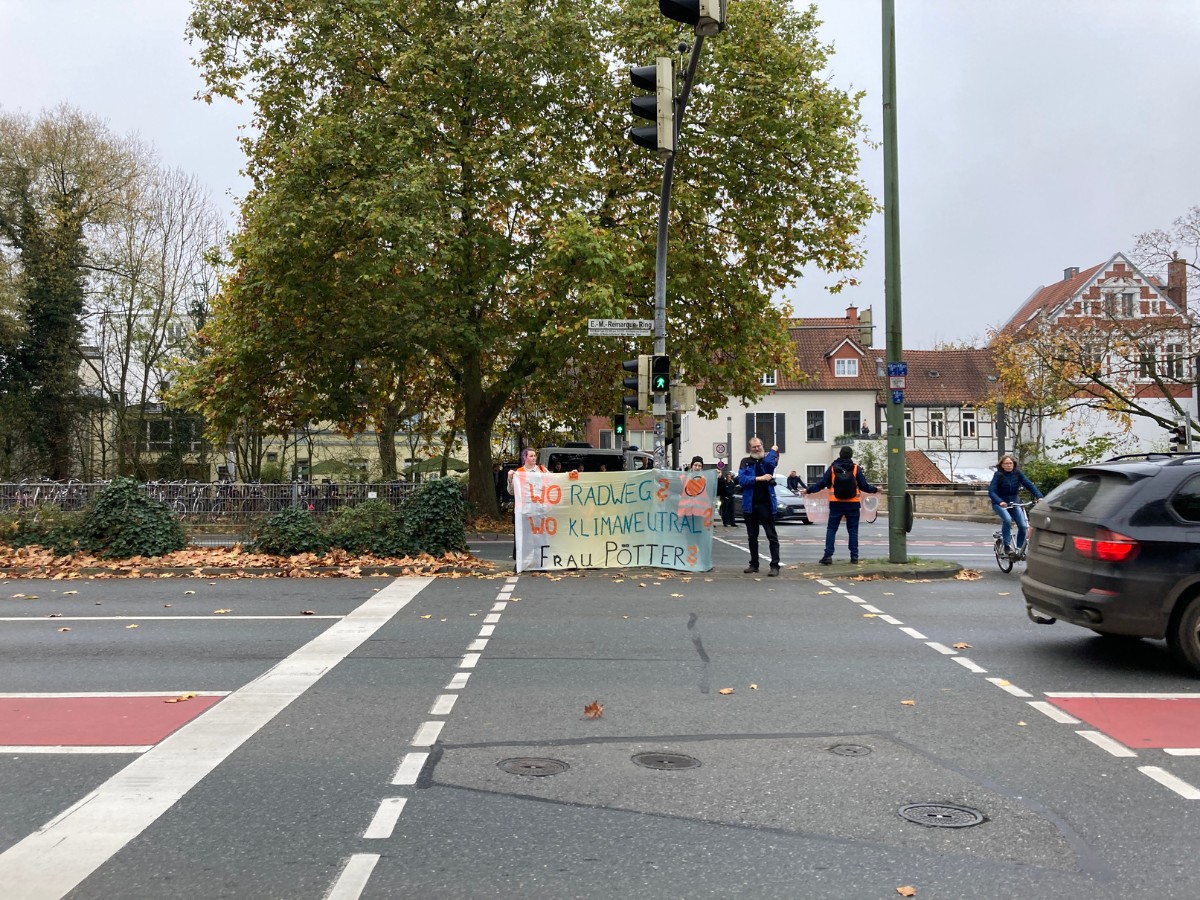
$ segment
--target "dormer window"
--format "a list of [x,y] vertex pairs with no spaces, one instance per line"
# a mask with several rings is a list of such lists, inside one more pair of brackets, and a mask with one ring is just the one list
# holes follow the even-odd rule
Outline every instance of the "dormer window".
[[859,372],[857,359],[834,359],[835,367],[835,377],[857,377]]
[[772,371],[765,373],[761,376],[761,383],[763,386],[772,387],[776,386],[777,382],[777,373],[773,369]]

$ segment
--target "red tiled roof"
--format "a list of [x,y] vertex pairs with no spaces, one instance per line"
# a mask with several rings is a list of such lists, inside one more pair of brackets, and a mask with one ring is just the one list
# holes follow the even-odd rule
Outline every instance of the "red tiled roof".
[[1001,329],[1001,333],[1014,333],[1021,330],[1040,313],[1049,313],[1080,291],[1097,272],[1107,265],[1107,261],[1081,271],[1073,277],[1040,288],[1034,292]]
[[951,481],[924,452],[919,450],[906,450],[906,481],[910,484],[923,484],[947,483]]
[[907,366],[905,393],[905,405],[929,406],[981,404],[989,398],[996,385],[996,370],[991,350],[987,348],[924,351],[920,350],[906,350],[903,355]]

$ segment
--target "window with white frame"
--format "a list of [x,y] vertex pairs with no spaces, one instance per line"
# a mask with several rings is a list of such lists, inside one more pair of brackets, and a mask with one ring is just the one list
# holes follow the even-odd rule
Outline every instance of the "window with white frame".
[[929,438],[945,438],[945,412],[942,410],[931,410],[929,414]]
[[761,376],[761,383],[763,386],[774,387],[777,383],[777,372],[773,370],[771,372],[765,373]]
[[1163,373],[1165,377],[1181,380],[1185,377],[1184,352],[1183,343],[1168,343],[1165,347],[1165,353]]
[[1121,296],[1121,315],[1125,318],[1134,318],[1134,304],[1135,296],[1133,292],[1123,292]]
[[809,410],[806,414],[806,439],[809,441],[825,441],[825,416],[823,411],[817,411]]
[[904,412],[904,422],[903,426],[904,430],[904,435],[906,439],[911,439],[914,434],[913,418],[912,413],[909,409]]
[[1138,378],[1150,378],[1154,377],[1156,368],[1155,349],[1154,345],[1150,343],[1144,343],[1139,345],[1138,352]]
[[973,438],[977,437],[977,423],[975,410],[965,409],[961,411],[961,436],[964,438]]
[[781,453],[786,451],[785,414],[768,412],[746,413],[746,436],[747,444],[751,437],[758,436],[766,449],[777,444]]
[[850,359],[835,359],[835,377],[857,377],[859,373],[858,359],[854,358]]

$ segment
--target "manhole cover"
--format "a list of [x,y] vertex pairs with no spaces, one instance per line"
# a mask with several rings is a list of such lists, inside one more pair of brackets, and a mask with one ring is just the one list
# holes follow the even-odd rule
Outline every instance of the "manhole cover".
[[962,828],[975,825],[984,821],[984,816],[976,810],[961,806],[930,803],[905,805],[898,811],[900,816],[906,820],[930,827]]
[[829,752],[839,755],[851,757],[867,755],[871,753],[871,748],[863,745],[845,744],[847,745],[836,745],[829,748]]
[[560,760],[545,758],[509,758],[496,763],[500,769],[508,773],[517,775],[539,777],[555,775],[565,771],[569,768],[568,764]]
[[647,752],[633,755],[632,761],[640,766],[662,770],[675,770],[699,767],[701,762],[693,757],[681,754]]

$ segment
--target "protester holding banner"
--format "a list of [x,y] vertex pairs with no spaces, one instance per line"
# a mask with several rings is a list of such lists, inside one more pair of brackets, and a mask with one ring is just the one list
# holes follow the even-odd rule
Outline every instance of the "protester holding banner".
[[839,450],[839,458],[828,467],[820,481],[807,489],[807,493],[813,494],[825,489],[830,489],[828,519],[823,557],[818,562],[823,565],[831,565],[836,536],[841,520],[845,517],[848,534],[848,544],[851,563],[859,563],[859,529],[862,493],[874,494],[879,490],[868,482],[861,467],[854,463],[852,447],[844,446]]
[[[527,447],[521,453],[521,466],[516,469],[509,470],[507,474],[507,489],[510,496],[516,497],[514,480],[519,470],[523,470],[526,475],[532,472],[547,472],[546,468],[537,463],[538,453],[536,449]],[[516,535],[520,523],[515,519],[514,526],[513,558],[515,561],[517,552]],[[514,502],[514,518],[517,516],[516,506]],[[524,479],[518,478],[518,484]]]
[[746,523],[750,559],[748,567],[744,571],[747,575],[759,571],[759,529],[763,531],[767,539],[770,552],[769,576],[774,577],[780,573],[780,547],[775,524],[776,501],[774,472],[779,460],[778,446],[774,444],[769,452],[764,452],[764,446],[760,437],[754,436],[748,442],[748,456],[743,459],[739,467],[738,482],[742,487],[742,503],[743,517]]

